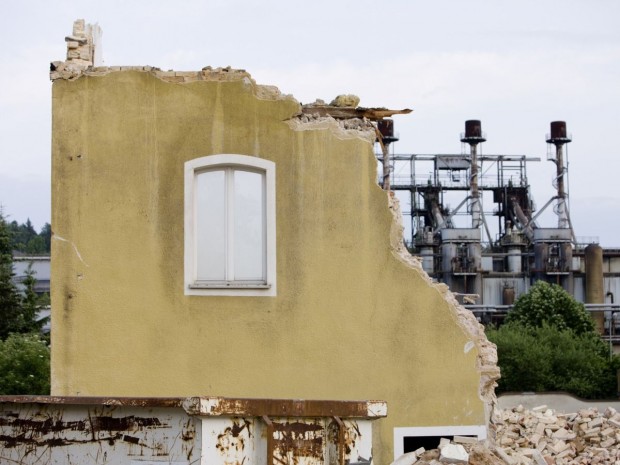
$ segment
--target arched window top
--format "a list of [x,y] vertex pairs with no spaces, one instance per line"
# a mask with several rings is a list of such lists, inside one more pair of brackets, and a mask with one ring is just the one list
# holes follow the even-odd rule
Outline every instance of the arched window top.
[[269,160],[246,155],[234,154],[218,154],[216,155],[211,155],[198,158],[186,162],[185,166],[186,172],[188,168],[194,171],[213,168],[220,166],[224,166],[252,168],[266,171],[269,170],[275,170],[275,163]]

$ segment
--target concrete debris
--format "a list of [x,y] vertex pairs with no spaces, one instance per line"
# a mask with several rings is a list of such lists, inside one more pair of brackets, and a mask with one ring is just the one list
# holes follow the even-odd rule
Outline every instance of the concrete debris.
[[420,450],[404,454],[391,465],[436,465],[454,463],[466,463],[473,465],[620,465],[620,413],[610,406],[603,413],[594,408],[583,409],[573,413],[560,413],[543,406],[528,410],[520,406],[507,410],[496,409],[494,416],[495,430],[495,446],[467,437],[456,437],[451,441],[442,440],[438,449],[428,451]]
[[544,406],[537,407],[529,411],[520,406],[510,410],[499,410],[496,415],[496,442],[506,455],[514,459],[516,463],[543,465],[554,463],[558,465],[605,464],[620,464],[620,413],[611,407],[600,413],[596,408],[582,409],[575,413],[558,413]]
[[442,447],[439,460],[443,463],[468,463],[469,459],[469,455],[463,446],[459,444],[447,444]]
[[358,96],[350,94],[344,95],[338,95],[330,104],[330,106],[341,107],[350,107],[354,108],[358,107],[360,100]]
[[417,462],[418,458],[416,452],[410,452],[400,456],[399,458],[392,463],[392,465],[412,465]]

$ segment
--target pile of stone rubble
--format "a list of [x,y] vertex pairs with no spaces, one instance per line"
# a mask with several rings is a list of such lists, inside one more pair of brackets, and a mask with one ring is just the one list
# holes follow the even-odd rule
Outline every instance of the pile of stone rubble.
[[520,406],[509,410],[497,410],[495,416],[496,437],[494,446],[489,446],[467,437],[455,437],[451,440],[442,439],[438,449],[427,451],[422,448],[404,455],[395,461],[392,465],[435,465],[451,463],[468,463],[474,465],[568,465],[607,464],[620,465],[620,414],[614,408],[607,408],[603,413],[594,408],[583,409],[573,413],[557,413],[543,405],[528,411]]

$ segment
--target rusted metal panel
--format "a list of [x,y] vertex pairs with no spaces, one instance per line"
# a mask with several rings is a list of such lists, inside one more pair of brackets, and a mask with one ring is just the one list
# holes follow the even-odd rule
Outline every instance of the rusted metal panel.
[[[367,420],[342,420],[344,427],[342,437],[339,443],[338,438],[340,430],[336,421],[329,425],[328,461],[325,462],[330,465],[339,465],[341,459],[345,464],[364,463],[370,463],[372,459],[372,429],[371,422]],[[342,449],[342,455],[339,454]]]
[[93,464],[132,464],[137,461],[152,460],[188,464],[196,461],[200,450],[197,430],[200,426],[200,421],[188,416],[182,409],[150,408],[98,405],[87,406],[46,403],[5,403],[0,404],[0,463]]
[[372,454],[372,429],[370,420],[343,420],[342,436],[338,424],[334,418],[259,418],[203,417],[202,436],[204,463],[235,465],[272,465],[343,465],[351,463],[370,463]]
[[203,450],[202,455],[204,464],[246,465],[265,464],[267,454],[265,426],[260,419],[252,418],[210,417],[203,418],[202,437]]
[[305,417],[328,417],[337,416],[349,418],[378,418],[387,416],[387,404],[383,401],[339,401],[317,400],[265,399],[235,399],[219,397],[192,397],[185,400],[184,407],[189,414],[202,415],[260,416],[264,415],[278,417],[296,416]]
[[108,464],[147,465],[163,463],[178,465],[186,464],[231,465],[341,465],[370,462],[372,442],[372,420],[386,415],[386,402],[317,401],[270,399],[236,399],[213,397],[150,399],[141,398],[27,397],[0,397],[0,463],[41,464]]
[[49,404],[84,405],[132,406],[139,407],[182,407],[186,397],[157,397],[153,398],[147,397],[101,397],[79,396],[39,396],[23,395],[21,396],[0,396],[0,404],[7,403],[12,403],[19,404],[26,403]]

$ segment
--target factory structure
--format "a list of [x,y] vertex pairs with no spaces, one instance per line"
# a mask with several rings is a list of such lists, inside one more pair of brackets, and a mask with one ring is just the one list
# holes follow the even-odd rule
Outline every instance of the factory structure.
[[[378,122],[380,184],[396,192],[401,201],[404,219],[407,225],[405,241],[412,254],[420,258],[424,269],[431,277],[446,284],[479,319],[486,323],[505,315],[517,297],[526,292],[535,281],[541,280],[560,285],[578,300],[585,303],[601,330],[612,340],[620,330],[620,306],[614,302],[620,291],[620,249],[602,249],[595,239],[579,241],[572,226],[568,204],[568,171],[567,148],[572,139],[564,121],[552,121],[547,139],[547,159],[555,164],[553,185],[556,193],[540,208],[536,209],[527,175],[528,163],[539,162],[540,158],[517,155],[482,154],[481,146],[487,138],[478,119],[465,121],[465,132],[461,134],[462,150],[457,154],[396,154],[391,144],[398,140],[392,121],[385,119]],[[557,218],[552,224],[541,224],[540,215],[552,208]],[[450,209],[448,201],[456,206]]]

